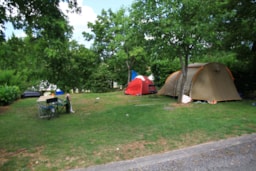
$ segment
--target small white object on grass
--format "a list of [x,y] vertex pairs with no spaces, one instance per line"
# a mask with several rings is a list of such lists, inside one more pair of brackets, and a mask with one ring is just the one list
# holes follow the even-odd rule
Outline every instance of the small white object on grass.
[[98,102],[100,99],[100,97],[96,97],[95,102],[95,103],[99,103]]

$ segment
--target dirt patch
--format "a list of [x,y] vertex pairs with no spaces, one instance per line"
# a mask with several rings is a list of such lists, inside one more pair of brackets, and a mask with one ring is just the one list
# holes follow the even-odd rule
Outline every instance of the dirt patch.
[[4,149],[0,149],[0,165],[2,165],[10,160],[14,159],[12,158],[17,158],[19,159],[27,157],[30,158],[28,165],[28,166],[31,170],[35,170],[35,168],[38,164],[42,164],[43,161],[45,164],[45,161],[49,160],[41,154],[44,149],[43,147],[38,147],[31,151],[31,152],[26,149],[22,148],[15,151],[7,151]]
[[0,114],[2,114],[7,110],[9,109],[9,106],[0,106]]
[[206,138],[209,136],[204,132],[202,131],[195,131],[187,133],[181,135],[179,140],[173,141],[173,145],[174,143],[177,148],[183,148],[194,145],[204,143],[202,142],[206,142],[211,140]]
[[186,104],[182,103],[174,103],[172,104],[171,105],[171,106],[176,107],[190,107],[193,106],[189,103]]
[[127,153],[135,150],[139,150],[140,151],[145,149],[145,145],[149,144],[145,141],[136,141],[138,142],[134,142],[127,144],[119,146],[121,147],[116,149],[119,150],[126,154]]
[[169,106],[165,106],[164,109],[165,110],[174,110],[174,107]]
[[[131,143],[121,145],[116,147],[116,149],[114,149],[116,154],[115,160],[125,160],[130,159],[135,157],[139,157],[147,155],[151,155],[157,145],[157,152],[162,152],[167,151],[169,150],[169,146],[167,140],[163,138],[162,138],[155,142],[150,142],[142,140],[142,141],[131,142]],[[161,147],[159,150],[158,147]]]

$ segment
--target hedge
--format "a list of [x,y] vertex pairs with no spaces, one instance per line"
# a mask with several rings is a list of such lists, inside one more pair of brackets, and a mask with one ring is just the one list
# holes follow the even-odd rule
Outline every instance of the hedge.
[[0,85],[0,104],[1,106],[5,105],[9,105],[10,104],[16,100],[20,97],[20,90],[18,86],[14,86]]

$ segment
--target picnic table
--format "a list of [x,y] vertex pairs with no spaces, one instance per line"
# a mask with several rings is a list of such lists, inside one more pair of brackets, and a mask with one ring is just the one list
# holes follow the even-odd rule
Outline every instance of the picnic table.
[[51,99],[56,97],[52,96],[48,95],[49,96],[40,96],[37,100],[37,102],[40,102],[38,103],[42,102],[46,102],[47,99]]

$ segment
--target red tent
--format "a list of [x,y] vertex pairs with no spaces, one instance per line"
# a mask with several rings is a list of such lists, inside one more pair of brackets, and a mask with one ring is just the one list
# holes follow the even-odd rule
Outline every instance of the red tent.
[[154,83],[145,76],[137,76],[135,79],[130,82],[125,90],[125,94],[132,95],[139,95],[152,94],[157,92],[156,87],[155,89]]

